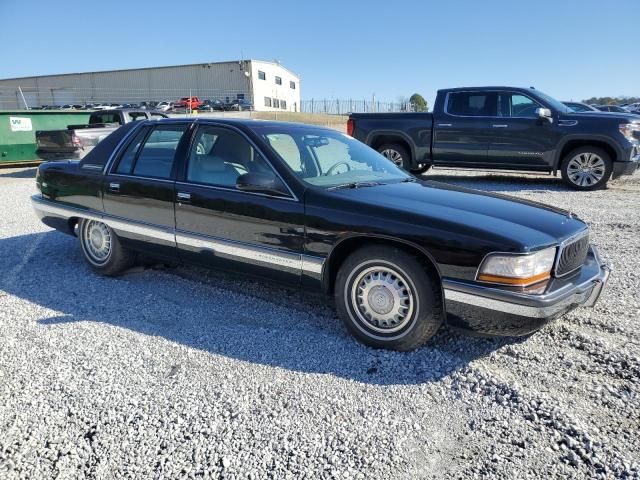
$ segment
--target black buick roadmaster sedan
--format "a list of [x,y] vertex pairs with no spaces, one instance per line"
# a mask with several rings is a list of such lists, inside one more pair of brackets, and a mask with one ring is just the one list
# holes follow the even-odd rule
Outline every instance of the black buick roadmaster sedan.
[[334,295],[339,316],[356,338],[370,346],[402,350],[415,349],[433,336],[442,324],[492,335],[525,335],[578,306],[594,306],[610,273],[589,241],[589,227],[571,213],[540,204],[414,178],[368,146],[337,131],[313,126],[251,120],[176,119],[135,122],[124,126],[103,140],[83,160],[42,163],[35,179],[40,193],[31,198],[36,212],[46,225],[77,236],[87,263],[100,274],[115,275],[130,267],[138,253],[255,275]]

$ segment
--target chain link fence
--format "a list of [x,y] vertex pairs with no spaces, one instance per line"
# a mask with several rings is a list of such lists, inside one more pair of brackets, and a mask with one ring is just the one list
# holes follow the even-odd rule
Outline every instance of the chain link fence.
[[341,115],[352,113],[398,112],[407,112],[414,111],[414,107],[409,101],[397,102],[387,102],[373,99],[369,100],[358,100],[350,99],[346,100],[336,99],[310,99],[301,101],[301,107],[300,111],[306,113],[317,113]]

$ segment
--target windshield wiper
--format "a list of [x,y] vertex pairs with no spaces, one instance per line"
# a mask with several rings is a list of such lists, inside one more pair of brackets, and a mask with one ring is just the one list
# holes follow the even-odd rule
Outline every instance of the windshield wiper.
[[333,186],[328,188],[328,190],[345,189],[353,189],[358,188],[369,187],[378,185],[382,185],[380,183],[376,182],[348,182],[350,183],[346,183]]

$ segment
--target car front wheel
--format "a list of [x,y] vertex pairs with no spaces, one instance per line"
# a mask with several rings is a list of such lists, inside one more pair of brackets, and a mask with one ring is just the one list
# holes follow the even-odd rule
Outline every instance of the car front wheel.
[[134,263],[135,257],[133,253],[123,247],[114,231],[109,226],[102,222],[96,220],[82,219],[79,224],[78,235],[83,253],[86,260],[95,271],[104,275],[111,276],[118,275],[128,268]]
[[596,147],[582,147],[569,152],[563,159],[560,170],[563,180],[571,187],[577,190],[593,190],[604,187],[610,178],[612,171],[612,161],[608,153],[601,149]]
[[357,250],[346,259],[338,272],[335,289],[335,297],[338,313],[351,333],[360,341],[368,346],[403,351],[412,350],[421,346],[436,333],[442,323],[443,315],[439,286],[429,274],[426,267],[419,259],[397,248],[385,246],[369,246]]

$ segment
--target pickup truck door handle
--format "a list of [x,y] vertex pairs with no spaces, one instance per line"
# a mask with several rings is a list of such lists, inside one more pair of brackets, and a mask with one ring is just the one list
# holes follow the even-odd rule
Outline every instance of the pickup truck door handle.
[[452,124],[450,123],[440,123],[436,125],[439,127],[452,127]]
[[118,193],[120,190],[120,183],[112,182],[110,183],[109,184],[109,191],[111,192]]
[[183,203],[189,203],[191,199],[191,194],[186,192],[178,192],[177,194],[177,198],[178,202]]
[[495,128],[508,128],[508,125],[506,124],[492,124],[492,127]]

